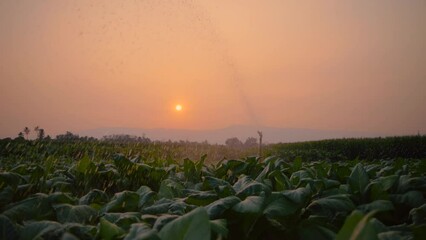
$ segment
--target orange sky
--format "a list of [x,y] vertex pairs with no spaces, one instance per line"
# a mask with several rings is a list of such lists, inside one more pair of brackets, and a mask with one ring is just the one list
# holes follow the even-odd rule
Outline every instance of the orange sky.
[[[426,0],[399,1],[393,0],[369,1],[290,1],[276,0],[264,1],[116,0],[0,0],[0,137],[14,136],[26,126],[41,126],[50,134],[105,127],[213,129],[236,124],[247,124],[280,127],[382,132],[388,134],[426,133]],[[177,102],[185,106],[182,112],[173,111]]]

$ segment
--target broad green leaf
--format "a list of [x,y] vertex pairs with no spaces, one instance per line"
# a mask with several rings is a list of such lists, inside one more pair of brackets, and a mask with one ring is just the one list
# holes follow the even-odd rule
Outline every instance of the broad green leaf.
[[273,193],[267,200],[266,206],[263,211],[263,214],[267,217],[271,219],[276,219],[286,217],[294,214],[299,210],[301,209],[301,205],[298,203],[296,203],[289,199],[284,196],[283,194],[279,193]]
[[227,181],[217,178],[209,176],[205,176],[204,178],[203,185],[203,190],[213,190],[216,188],[220,186],[230,186],[230,185]]
[[139,199],[138,208],[140,209],[146,206],[151,205],[153,204],[157,194],[148,187],[146,186],[141,186],[137,191],[140,197]]
[[141,209],[142,213],[147,214],[158,214],[167,213],[169,210],[170,206],[174,203],[175,203],[174,201],[170,199],[163,198],[159,200],[152,205],[148,207]]
[[159,217],[158,217],[153,225],[153,229],[156,231],[160,231],[165,225],[179,217],[178,215],[164,214]]
[[311,194],[312,194],[310,190],[306,188],[300,187],[302,188],[296,188],[298,189],[284,191],[282,194],[288,199],[302,207],[306,206],[308,202],[309,202],[311,198]]
[[232,210],[238,213],[247,214],[252,214],[259,215],[262,213],[264,201],[265,201],[265,197],[263,196],[251,196],[249,197],[248,197],[244,200],[236,204],[232,207]]
[[103,191],[96,189],[92,189],[91,191],[79,199],[79,204],[84,205],[89,205],[94,203],[97,204],[102,205],[108,202],[108,198],[107,194]]
[[426,224],[422,224],[420,225],[415,225],[411,227],[411,229],[413,233],[414,239],[423,239],[426,234]]
[[166,240],[201,240],[210,240],[211,228],[209,218],[207,213],[204,208],[198,208],[172,221],[167,224],[160,230],[159,235],[161,239]]
[[78,238],[72,234],[67,232],[66,232],[62,235],[61,240],[79,240],[79,238]]
[[322,226],[308,219],[307,220],[303,220],[300,224],[298,228],[298,234],[300,239],[303,240],[309,240],[313,239],[318,240],[330,240],[335,239],[336,235],[336,233],[330,229],[324,226]]
[[396,205],[398,205],[400,204],[408,206],[412,208],[420,207],[421,205],[425,203],[425,200],[423,196],[422,192],[418,191],[410,191],[403,194],[394,194],[390,195],[390,198],[392,202]]
[[386,231],[388,232],[383,232],[378,234],[378,238],[381,240],[396,240],[394,239],[403,240],[409,240],[414,238],[410,232],[394,231]]
[[229,196],[218,200],[206,206],[205,207],[206,210],[211,219],[216,219],[222,216],[223,213],[227,210],[232,208],[233,206],[242,201],[237,197],[233,196]]
[[10,221],[10,219],[3,215],[0,215],[0,239],[8,239],[13,240],[18,239],[18,233],[16,228],[12,221]]
[[2,213],[13,221],[21,222],[25,220],[41,220],[50,219],[54,214],[53,209],[50,204],[48,199],[48,195],[39,193],[31,197],[25,199],[21,201],[7,207],[7,210]]
[[111,201],[105,205],[102,211],[105,212],[127,212],[138,211],[139,198],[139,194],[135,192],[129,191],[126,190],[115,194]]
[[59,223],[52,221],[39,221],[37,222],[32,222],[28,224],[25,224],[23,228],[21,229],[19,233],[20,237],[21,240],[30,240],[37,239],[41,237],[45,234],[49,232],[51,232],[58,229],[62,227]]
[[7,186],[11,186],[9,187],[15,188],[19,185],[23,183],[26,183],[25,178],[19,174],[11,172],[0,172],[0,189],[2,189],[6,187]]
[[414,224],[422,224],[426,223],[426,204],[423,204],[423,205],[417,208],[413,208],[410,212],[409,214]]
[[302,179],[313,179],[313,177],[309,171],[305,170],[298,170],[300,171],[293,172],[290,177],[290,179],[289,179],[293,186],[298,187],[301,182]]
[[197,191],[197,192],[192,193],[185,199],[185,203],[200,206],[204,206],[209,204],[217,200],[218,198],[217,194],[214,192],[201,191]]
[[369,177],[367,173],[363,167],[361,163],[358,163],[353,169],[348,179],[348,183],[353,193],[357,193],[362,194],[366,188],[369,182]]
[[[3,206],[4,206],[13,201],[14,193],[15,195],[15,191],[11,186],[7,186],[1,190],[0,191],[0,206]],[[0,208],[1,211],[1,207]]]
[[94,163],[92,162],[88,156],[85,156],[76,163],[75,167],[76,171],[84,174],[88,174],[93,173],[96,167]]
[[213,234],[217,236],[216,239],[218,238],[222,239],[223,238],[227,238],[228,234],[227,222],[226,219],[218,219],[214,220],[211,220],[210,223],[211,229]]
[[361,205],[360,205],[356,207],[357,209],[363,211],[361,212],[367,213],[373,211],[381,212],[386,211],[392,211],[395,209],[391,201],[385,200],[377,200],[370,203]]
[[238,203],[233,206],[232,210],[234,214],[231,218],[234,220],[238,220],[238,226],[240,234],[244,234],[241,238],[248,238],[252,232],[254,226],[258,220],[262,216],[265,200],[264,194],[263,196],[248,196],[245,200]]
[[369,222],[371,218],[375,213],[374,211],[364,216],[360,211],[354,210],[350,216],[348,216],[343,226],[340,230],[336,237],[336,240],[358,240],[371,239],[373,240],[378,239],[377,233],[373,225]]
[[170,179],[167,179],[163,181],[162,180],[158,194],[158,198],[167,198],[171,199],[176,197],[180,197],[183,195],[182,192],[184,190],[184,186],[181,184],[177,182]]
[[302,167],[302,159],[299,155],[298,157],[296,157],[293,163],[292,167],[292,171],[294,172],[299,171]]
[[101,218],[100,221],[99,230],[99,234],[102,239],[107,240],[111,240],[116,238],[124,234],[125,233],[123,229],[105,219],[106,218]]
[[63,228],[65,231],[70,233],[80,239],[94,239],[97,233],[97,227],[90,225],[85,225],[77,223],[64,223],[66,224],[62,224]]
[[160,240],[160,238],[158,236],[156,231],[151,229],[147,224],[143,223],[136,223],[132,224],[130,229],[124,240],[132,240],[136,239],[141,240]]
[[140,220],[141,214],[138,212],[127,212],[123,213],[106,213],[103,217],[110,222],[114,223],[116,225],[125,230],[128,230],[132,224],[136,223],[141,221]]
[[268,177],[271,178],[273,178],[275,182],[275,185],[274,190],[278,191],[282,191],[291,189],[293,187],[289,180],[287,176],[279,170],[275,170],[271,172],[270,172]]
[[236,191],[236,195],[242,199],[248,196],[258,195],[262,192],[269,193],[271,192],[271,188],[268,186],[262,183],[256,181],[247,176],[242,175],[239,179],[233,186],[234,190]]
[[96,219],[98,215],[98,212],[94,209],[89,206],[85,205],[78,205],[74,206],[69,204],[58,204],[60,205],[55,205],[54,207],[58,221],[62,223],[79,223],[84,224],[93,223]]
[[318,199],[313,201],[308,205],[307,209],[315,214],[322,216],[327,216],[332,217],[341,212],[345,213],[350,212],[355,209],[355,207],[353,203],[349,197],[345,195],[341,194],[342,195],[335,195],[323,198]]
[[77,199],[67,193],[57,192],[55,192],[47,196],[47,198],[48,200],[51,205],[58,204],[75,204],[77,201]]

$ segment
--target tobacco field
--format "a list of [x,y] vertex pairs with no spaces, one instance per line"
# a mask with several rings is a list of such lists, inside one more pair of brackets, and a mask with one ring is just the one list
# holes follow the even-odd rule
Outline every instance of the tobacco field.
[[[115,154],[103,159],[86,153],[78,157],[60,156],[45,149],[25,156],[14,156],[3,153],[0,164],[0,239],[127,239],[382,239],[420,239],[426,235],[426,161],[421,159],[392,159],[329,161],[331,160],[305,161],[301,156],[288,159],[276,156],[269,156],[262,159],[251,157],[224,160],[214,163],[205,163],[206,155],[196,160],[185,159],[181,160],[146,158],[142,155],[131,157],[131,154]],[[39,142],[34,148],[41,146]]]

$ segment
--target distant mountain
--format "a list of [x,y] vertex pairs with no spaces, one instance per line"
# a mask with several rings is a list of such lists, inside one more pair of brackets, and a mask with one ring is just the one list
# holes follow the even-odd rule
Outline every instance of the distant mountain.
[[81,136],[88,136],[97,138],[101,138],[106,135],[119,134],[125,134],[148,137],[152,140],[159,140],[166,141],[170,140],[175,141],[184,140],[201,142],[206,140],[210,143],[215,143],[224,144],[227,138],[236,137],[243,141],[244,141],[249,137],[258,137],[257,132],[259,129],[263,134],[263,141],[266,143],[289,142],[293,142],[328,139],[343,138],[377,137],[382,134],[375,133],[350,131],[328,130],[303,129],[287,128],[262,127],[237,125],[220,129],[208,130],[163,129],[148,129],[126,128],[101,128],[82,131],[78,133]]

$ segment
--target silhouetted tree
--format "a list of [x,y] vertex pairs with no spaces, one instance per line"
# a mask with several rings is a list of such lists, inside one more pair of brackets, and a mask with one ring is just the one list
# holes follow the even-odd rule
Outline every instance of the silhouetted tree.
[[56,136],[57,141],[58,140],[67,141],[74,140],[78,140],[80,139],[79,135],[74,134],[71,132],[67,131],[65,134],[61,134]]
[[236,137],[232,137],[234,138],[230,138],[226,140],[226,143],[225,141],[226,146],[230,147],[234,147],[241,148],[243,145],[242,141],[241,141]]
[[19,140],[24,140],[25,138],[24,137],[24,133],[23,132],[19,132],[18,135],[18,137],[14,139]]
[[37,139],[39,140],[43,140],[44,136],[45,138],[45,133],[44,129],[43,129],[38,126],[37,125],[34,129],[34,130],[37,134]]
[[248,137],[250,138],[247,138],[244,144],[245,147],[256,147],[257,145],[257,139],[253,137]]
[[27,127],[25,127],[23,131],[26,136],[26,137],[28,141],[28,136],[30,132],[30,129]]
[[44,129],[40,128],[38,129],[37,138],[39,140],[43,140],[45,136],[45,132]]
[[149,143],[152,141],[144,135],[145,136],[140,137],[132,135],[124,134],[116,134],[112,135],[108,135],[103,137],[102,140],[105,141],[116,142],[125,143],[134,142],[145,143]]

